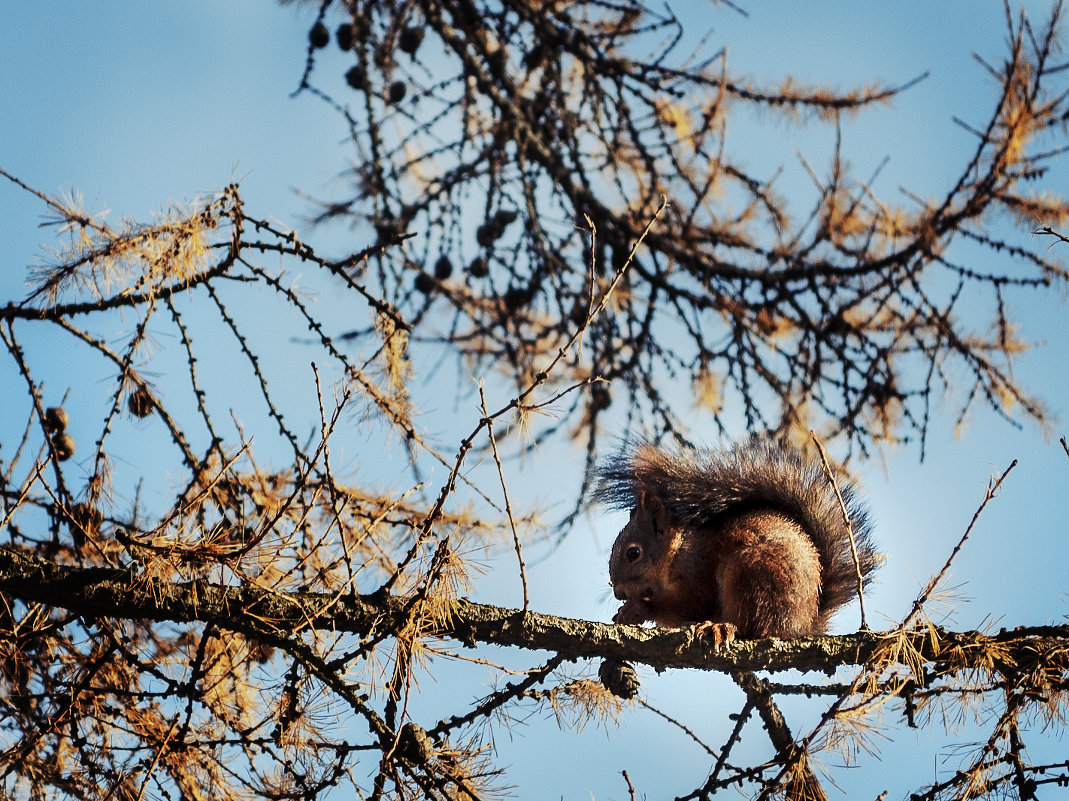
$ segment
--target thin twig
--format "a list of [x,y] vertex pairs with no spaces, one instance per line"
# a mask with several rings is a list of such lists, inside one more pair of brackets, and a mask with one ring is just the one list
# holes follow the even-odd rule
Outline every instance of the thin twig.
[[814,431],[810,430],[810,436],[816,447],[821,459],[822,466],[835,492],[847,530],[853,563],[855,567],[858,597],[860,609],[860,631],[868,630],[864,600],[863,576],[858,555],[854,531],[847,507],[824,447]]
[[482,412],[486,421],[488,436],[491,445],[493,457],[497,468],[505,505],[505,512],[509,522],[519,567],[523,598],[523,613],[527,613],[529,609],[529,599],[527,578],[521,544],[513,514],[502,463],[498,449],[493,427],[493,420],[488,415],[483,381],[479,380],[477,384],[479,393]]

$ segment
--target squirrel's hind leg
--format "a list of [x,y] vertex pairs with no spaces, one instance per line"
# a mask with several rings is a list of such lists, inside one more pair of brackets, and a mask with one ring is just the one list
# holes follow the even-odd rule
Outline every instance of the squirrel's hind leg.
[[726,539],[739,546],[725,554],[719,566],[718,585],[723,620],[736,625],[740,637],[749,639],[767,637],[792,638],[822,633],[825,625],[819,611],[821,568],[816,549],[792,518],[773,512],[751,512],[725,526]]

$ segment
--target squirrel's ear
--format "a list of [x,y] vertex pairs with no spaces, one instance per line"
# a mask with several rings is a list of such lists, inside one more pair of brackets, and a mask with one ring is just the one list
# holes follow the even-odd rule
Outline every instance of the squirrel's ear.
[[664,504],[658,496],[647,491],[641,491],[638,497],[635,510],[648,518],[652,525],[653,532],[658,533],[668,529],[669,520],[667,511]]

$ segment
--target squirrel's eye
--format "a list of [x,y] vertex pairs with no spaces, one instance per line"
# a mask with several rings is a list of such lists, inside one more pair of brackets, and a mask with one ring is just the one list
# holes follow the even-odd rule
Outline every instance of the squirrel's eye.
[[641,557],[642,552],[640,547],[636,545],[632,545],[627,550],[625,555],[628,561],[633,563]]

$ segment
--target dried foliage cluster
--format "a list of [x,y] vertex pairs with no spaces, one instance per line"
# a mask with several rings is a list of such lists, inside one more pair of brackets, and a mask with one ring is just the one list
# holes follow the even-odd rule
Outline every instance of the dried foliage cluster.
[[[770,183],[738,167],[724,147],[729,116],[752,109],[831,123],[895,95],[880,86],[843,94],[786,83],[770,91],[733,77],[725,56],[683,58],[680,21],[634,3],[443,0],[346,4],[316,3],[301,86],[345,113],[359,154],[352,197],[325,205],[319,218],[367,224],[368,250],[330,259],[265,217],[247,213],[237,186],[149,223],[109,222],[71,197],[51,197],[0,171],[46,206],[59,235],[51,260],[32,275],[29,296],[0,305],[4,424],[0,473],[0,789],[12,798],[273,798],[381,797],[484,798],[508,788],[491,746],[496,728],[524,710],[549,710],[565,728],[612,720],[638,701],[631,662],[730,671],[745,697],[719,747],[708,747],[709,777],[697,787],[630,790],[703,799],[736,785],[759,797],[823,798],[818,757],[875,750],[882,713],[932,728],[974,709],[987,734],[951,778],[918,789],[918,798],[1035,797],[1041,785],[1069,783],[1069,765],[1031,761],[1026,725],[1064,726],[1069,662],[1065,627],[963,635],[939,630],[924,615],[946,572],[936,576],[898,629],[795,643],[748,642],[718,653],[683,631],[650,631],[547,617],[528,609],[523,543],[531,519],[512,509],[499,442],[517,416],[537,444],[561,431],[582,436],[594,461],[600,415],[618,400],[654,434],[687,436],[669,383],[688,380],[719,421],[730,403],[755,427],[828,427],[863,449],[876,440],[924,436],[930,403],[963,368],[970,379],[959,414],[981,399],[1008,416],[1044,417],[1012,377],[1009,360],[1019,348],[1003,299],[1010,288],[1041,289],[1066,277],[1053,252],[1040,254],[984,232],[984,222],[1000,210],[1058,227],[1069,206],[1033,191],[1058,146],[1042,149],[1068,112],[1054,61],[1056,14],[1042,30],[1007,16],[1010,49],[1002,66],[989,68],[1000,95],[957,184],[941,199],[891,207],[848,174],[837,152],[810,212],[794,219]],[[511,400],[494,409],[483,394],[468,433],[445,447],[424,434],[410,389],[422,346],[458,356],[465,372],[501,369],[516,385]],[[514,550],[523,609],[485,607],[462,600],[483,546]],[[426,713],[418,682],[455,663],[494,678],[482,696],[453,691],[447,715]],[[378,456],[386,446],[408,457],[402,490],[376,488],[352,442]],[[808,733],[792,732],[775,699],[803,694],[828,700]],[[949,260],[946,248],[959,239],[1002,254],[1005,272],[989,275]],[[774,684],[752,670],[845,669],[832,684]],[[318,86],[328,47],[352,58],[339,91]],[[974,287],[994,311],[995,324],[970,326],[958,307]],[[758,718],[770,742],[759,760],[740,757],[739,737]],[[531,650],[519,668],[491,662],[495,652],[461,650],[480,642]],[[66,385],[49,356],[69,351],[73,379]],[[670,721],[684,740],[698,739],[686,721]],[[533,415],[552,403],[559,421]],[[311,289],[338,302],[311,303]]]
[[[1066,105],[1062,66],[1056,59],[1058,11],[1038,29],[1006,12],[1010,48],[1002,64],[981,63],[998,89],[989,119],[963,122],[977,146],[942,196],[886,201],[848,170],[837,139],[842,119],[893,100],[905,87],[874,85],[844,91],[802,86],[791,78],[769,87],[734,75],[725,50],[712,51],[669,12],[637,2],[429,2],[319,3],[299,92],[314,92],[346,115],[355,152],[351,193],[323,203],[318,219],[373,224],[384,243],[407,233],[418,235],[374,264],[389,298],[416,320],[433,319],[419,333],[476,363],[496,366],[523,388],[546,355],[560,347],[627,255],[664,195],[672,201],[624,281],[609,312],[592,323],[581,356],[554,377],[559,384],[604,378],[573,397],[559,428],[589,444],[589,466],[595,462],[597,420],[611,403],[655,433],[686,438],[685,420],[697,401],[725,431],[724,413],[743,414],[748,428],[776,428],[804,439],[810,428],[867,451],[873,441],[924,440],[933,400],[953,388],[959,421],[979,402],[1010,418],[1046,419],[1042,406],[1015,382],[1009,362],[1024,346],[1005,308],[1006,291],[1062,285],[1067,273],[1057,258],[1029,246],[1026,237],[1038,219],[1055,226],[1069,215],[1065,202],[1041,189],[1046,166],[1061,152]],[[778,193],[775,165],[750,168],[728,148],[733,126],[754,120],[825,126],[837,138],[830,164],[807,166],[816,190],[813,206],[800,210]],[[998,272],[957,262],[947,251],[956,243],[969,245],[977,262],[998,253]],[[1006,214],[1020,223],[1021,239],[989,235],[988,223]],[[583,228],[597,228],[596,270],[589,272]],[[669,378],[692,381],[691,393],[663,393]]]
[[[11,797],[313,797],[349,774],[357,757],[369,749],[381,760],[376,792],[389,781],[416,793],[481,792],[480,748],[431,749],[425,731],[401,726],[414,666],[441,650],[424,636],[441,626],[466,579],[462,549],[495,536],[497,527],[446,505],[464,458],[459,457],[437,500],[414,488],[394,496],[335,477],[330,440],[345,412],[349,428],[358,412],[431,459],[441,459],[413,427],[405,388],[407,323],[350,277],[367,253],[331,263],[267,220],[247,217],[236,185],[189,210],[174,209],[154,223],[110,225],[69,198],[41,197],[62,234],[53,262],[40,270],[28,299],[0,308],[0,336],[8,356],[4,377],[6,412],[27,424],[3,465],[0,574],[5,738],[0,765]],[[342,352],[287,273],[261,264],[280,255],[319,271],[364,301],[379,348],[360,363]],[[280,340],[265,341],[264,309],[274,297],[292,317],[291,333],[310,329],[319,339],[309,350],[332,377],[333,393],[307,395],[319,419],[307,437],[293,427],[313,419],[284,410],[295,370],[270,354]],[[51,367],[32,345],[53,327],[67,339],[53,353],[73,350],[103,366],[107,389],[97,397],[76,386],[67,397],[46,386]],[[393,623],[382,619],[386,605],[364,621],[359,638],[323,622],[359,593],[405,598]],[[171,342],[185,376],[168,375],[167,395],[148,378],[169,356],[160,339]],[[366,720],[362,736],[338,728],[341,704]],[[320,367],[312,364],[306,382],[320,391]],[[316,609],[293,608],[294,599],[319,598]],[[462,724],[446,721],[433,734],[440,739]],[[220,419],[235,402],[241,413]]]

